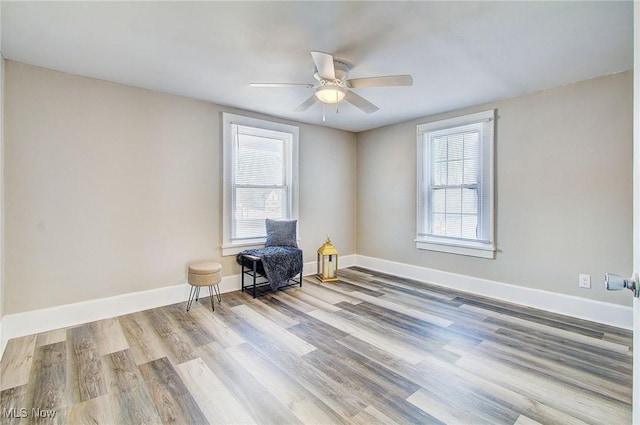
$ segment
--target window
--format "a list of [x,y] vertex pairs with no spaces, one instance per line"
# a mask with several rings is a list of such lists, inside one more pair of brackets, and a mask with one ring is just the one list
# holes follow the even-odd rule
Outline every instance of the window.
[[418,190],[417,233],[416,248],[487,258],[494,258],[495,249],[494,238],[494,209],[493,166],[494,110],[478,113],[417,126]]
[[223,192],[223,240],[222,247],[223,255],[231,255],[251,247],[258,247],[264,244],[266,238],[265,219],[296,219],[298,211],[298,127],[230,114],[223,113],[223,171],[224,175]]

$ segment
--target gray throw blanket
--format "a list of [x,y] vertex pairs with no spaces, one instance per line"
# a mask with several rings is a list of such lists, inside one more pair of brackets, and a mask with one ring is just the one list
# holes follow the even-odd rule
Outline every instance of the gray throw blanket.
[[242,256],[246,254],[260,257],[262,261],[257,264],[257,272],[266,277],[271,287],[274,291],[283,286],[287,285],[287,281],[302,272],[303,260],[303,252],[299,248],[291,247],[283,247],[278,246],[256,249],[250,249],[238,253],[236,258],[238,263],[252,269],[252,262]]

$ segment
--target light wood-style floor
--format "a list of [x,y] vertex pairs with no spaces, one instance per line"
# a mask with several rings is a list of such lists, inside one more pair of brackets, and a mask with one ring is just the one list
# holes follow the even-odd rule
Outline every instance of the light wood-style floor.
[[631,332],[512,305],[357,268],[340,270],[341,282],[320,284],[314,277],[306,278],[302,288],[291,288],[255,299],[239,292],[223,294],[222,302],[212,314],[208,298],[202,299],[187,313],[182,303],[9,341],[0,365],[2,423],[118,424],[157,423],[198,424],[340,424],[536,424],[628,424],[631,420]]

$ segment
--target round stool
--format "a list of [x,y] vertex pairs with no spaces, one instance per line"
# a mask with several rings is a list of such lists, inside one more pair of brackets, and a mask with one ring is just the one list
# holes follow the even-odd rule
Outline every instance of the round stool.
[[221,302],[221,297],[218,285],[221,280],[222,274],[222,267],[219,263],[208,261],[203,261],[190,264],[188,268],[188,282],[191,286],[188,304],[187,305],[187,311],[190,310],[193,300],[198,301],[199,293],[201,287],[208,286],[210,295],[212,309],[214,312],[214,302],[213,295],[214,289],[217,296],[218,302]]

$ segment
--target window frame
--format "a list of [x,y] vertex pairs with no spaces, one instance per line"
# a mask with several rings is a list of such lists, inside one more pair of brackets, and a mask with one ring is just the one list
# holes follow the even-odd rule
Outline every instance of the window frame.
[[221,251],[223,256],[234,255],[246,249],[263,247],[267,237],[234,240],[232,236],[232,225],[234,210],[235,164],[236,152],[233,125],[249,127],[263,133],[264,137],[273,136],[274,132],[287,134],[291,138],[285,147],[285,174],[288,188],[285,209],[288,215],[287,219],[298,219],[299,207],[299,127],[281,123],[222,112],[223,150],[223,209],[222,214],[223,222]]
[[[495,109],[452,118],[417,125],[417,199],[416,236],[415,242],[418,249],[435,251],[491,259],[495,259],[495,194],[494,181]],[[479,150],[478,173],[479,177],[477,194],[478,204],[478,220],[481,225],[481,239],[467,239],[437,235],[430,232],[432,224],[431,211],[432,165],[434,161],[428,154],[428,146],[433,135],[458,129],[462,132],[464,127],[470,127],[475,125],[481,127],[480,131],[481,135]]]

